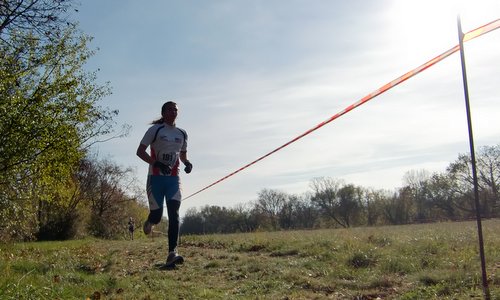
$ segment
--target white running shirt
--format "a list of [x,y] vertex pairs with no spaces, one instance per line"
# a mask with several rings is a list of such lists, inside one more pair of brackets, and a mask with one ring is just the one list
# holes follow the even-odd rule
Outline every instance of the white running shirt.
[[162,173],[159,168],[155,168],[150,164],[148,175],[179,176],[179,167],[180,161],[179,156],[180,152],[184,152],[187,151],[187,141],[188,139],[186,131],[180,128],[163,123],[160,124],[155,124],[148,129],[141,141],[141,144],[150,147],[150,156],[155,160],[157,160],[171,167],[172,171],[168,174]]

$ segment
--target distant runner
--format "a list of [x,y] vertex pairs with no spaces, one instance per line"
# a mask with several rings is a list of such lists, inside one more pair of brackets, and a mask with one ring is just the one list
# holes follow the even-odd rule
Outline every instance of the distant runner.
[[135,225],[134,221],[132,217],[130,217],[128,223],[129,236],[132,241],[134,238]]

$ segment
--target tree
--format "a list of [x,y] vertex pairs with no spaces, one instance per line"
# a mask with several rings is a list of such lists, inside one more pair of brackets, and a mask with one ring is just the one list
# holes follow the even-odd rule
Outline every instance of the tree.
[[256,209],[264,214],[268,219],[273,230],[279,229],[279,214],[283,209],[286,203],[287,195],[283,192],[277,190],[267,189],[262,189],[258,194],[258,198],[256,202]]
[[[500,202],[498,189],[500,177],[500,145],[491,147],[485,146],[480,149],[476,156],[477,175],[478,181],[481,211],[482,217],[491,217],[499,215]],[[454,192],[458,195],[455,200],[458,207],[464,211],[468,212],[471,217],[474,216],[475,208],[473,192],[473,186],[472,165],[470,156],[466,154],[460,154],[457,160],[449,165],[446,171],[453,182]]]
[[364,192],[363,189],[352,184],[349,184],[344,186],[339,190],[338,194],[339,198],[338,205],[338,210],[339,218],[345,226],[343,227],[349,227],[355,224],[359,219],[362,214],[362,210],[363,208],[362,204],[364,196]]
[[24,44],[25,59],[5,47],[0,48],[1,53],[4,58],[1,68],[0,96],[3,100],[0,104],[1,119],[0,128],[4,134],[0,137],[1,171],[3,175],[0,184],[11,184],[14,176],[17,180],[37,176],[48,168],[52,168],[47,175],[62,171],[67,172],[70,166],[74,166],[83,155],[83,150],[102,136],[110,134],[114,125],[111,119],[119,113],[102,108],[96,103],[109,93],[109,88],[94,85],[95,74],[89,74],[82,71],[83,65],[93,52],[87,51],[88,36],[76,37],[74,29],[68,29],[56,45],[45,45],[35,57],[34,53],[40,44],[35,40],[27,41],[30,35],[24,35],[14,42]]
[[382,210],[383,204],[389,195],[387,191],[381,190],[368,189],[365,194],[365,203],[364,203],[366,214],[366,225],[370,226],[374,226],[378,224],[381,218],[382,214]]
[[310,183],[313,190],[313,194],[311,201],[317,205],[320,208],[324,215],[332,219],[339,225],[345,228],[350,227],[353,223],[360,215],[362,207],[363,195],[364,193],[362,189],[351,184],[345,185],[342,181],[329,178],[316,178]]
[[236,232],[251,232],[255,231],[258,227],[258,223],[257,216],[254,212],[255,212],[255,208],[249,203],[240,203],[235,206],[233,210],[236,216]]
[[338,205],[338,201],[337,194],[342,184],[342,181],[329,178],[314,178],[310,184],[313,194],[311,198],[311,202],[319,208],[323,216],[333,219],[339,225],[343,226],[336,213]]
[[320,213],[311,201],[311,194],[307,193],[295,200],[294,203],[294,218],[295,228],[310,229],[316,228],[320,222]]
[[[112,120],[119,112],[98,106],[98,102],[111,92],[108,85],[102,86],[95,84],[97,74],[84,71],[83,65],[95,53],[87,48],[91,38],[79,32],[75,24],[67,20],[66,12],[72,7],[71,1],[53,0],[12,0],[1,2],[0,7],[0,129],[0,195],[1,236],[7,236],[16,231],[17,238],[30,239],[37,227],[27,224],[41,216],[39,209],[40,204],[55,201],[63,201],[66,196],[54,194],[54,191],[64,191],[70,177],[90,145],[112,135],[115,124]],[[18,211],[28,214],[23,218],[15,218]],[[126,129],[117,136],[126,134]],[[20,232],[14,228],[24,228]]]
[[386,197],[382,206],[383,215],[388,223],[394,225],[408,224],[412,222],[413,201],[412,200],[411,192],[407,187],[400,189],[390,197]]
[[48,200],[42,199],[38,199],[37,210],[37,231],[35,236],[37,240],[64,240],[72,238],[78,235],[84,235],[84,220],[79,209],[80,198],[78,192],[78,182],[69,178],[65,180],[66,185],[61,185],[58,190],[47,191],[43,194],[52,196],[47,198]]
[[205,232],[210,233],[225,233],[234,232],[234,223],[233,221],[234,215],[231,210],[224,207],[215,206],[211,206],[207,205],[202,208],[200,212],[202,219]]
[[495,146],[485,146],[480,149],[480,154],[477,160],[478,168],[479,172],[478,177],[479,181],[483,183],[483,189],[482,193],[483,201],[483,205],[488,205],[484,212],[488,213],[487,217],[496,217],[500,216],[500,195],[499,191],[500,179],[500,144]]
[[456,204],[456,199],[461,196],[454,193],[453,182],[448,174],[436,174],[438,173],[432,175],[428,182],[428,187],[425,192],[425,196],[428,202],[432,206],[431,219],[435,221],[440,219],[455,220],[460,219],[460,212]]
[[0,40],[6,44],[17,31],[31,32],[40,39],[46,39],[49,43],[56,39],[59,32],[67,26],[75,24],[65,15],[72,7],[72,1],[64,0],[8,0],[0,2]]
[[417,171],[413,170],[407,172],[404,177],[405,187],[405,196],[411,197],[411,201],[414,203],[415,211],[415,215],[413,219],[417,222],[425,222],[429,220],[430,216],[430,205],[427,200],[426,196],[430,175],[426,170],[421,170]]
[[230,208],[209,205],[202,207],[199,211],[195,208],[189,208],[182,220],[181,227],[181,231],[185,234],[200,234],[223,233],[248,232],[254,231],[257,227],[256,215],[246,207],[249,207],[247,205],[239,204],[234,209]]
[[[88,229],[91,234],[98,237],[108,238],[115,237],[121,233],[126,220],[131,216],[131,212],[125,209],[128,202],[138,203],[139,201],[134,194],[130,195],[126,192],[129,190],[134,190],[133,183],[135,182],[131,168],[123,168],[108,160],[97,160],[87,159],[82,161],[78,177],[80,197],[89,210],[90,214],[88,225]],[[139,216],[132,216],[137,220]]]
[[186,212],[182,220],[180,231],[184,234],[204,234],[205,232],[203,221],[203,219],[201,215],[196,208],[189,208]]

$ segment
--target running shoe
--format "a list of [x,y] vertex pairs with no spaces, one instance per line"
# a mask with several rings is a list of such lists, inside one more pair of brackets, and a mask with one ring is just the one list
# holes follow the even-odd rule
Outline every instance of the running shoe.
[[171,267],[176,265],[177,264],[181,264],[184,262],[184,258],[176,253],[175,251],[171,251],[168,256],[167,259],[165,266],[167,267]]
[[151,233],[153,225],[147,220],[144,223],[143,228],[143,232],[147,235],[149,235]]

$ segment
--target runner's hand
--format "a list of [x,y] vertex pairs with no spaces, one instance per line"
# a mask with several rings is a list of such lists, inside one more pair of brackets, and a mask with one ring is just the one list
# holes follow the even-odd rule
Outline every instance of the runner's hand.
[[187,161],[184,163],[185,165],[184,171],[188,174],[192,171],[193,165],[188,161]]
[[165,174],[170,174],[172,170],[169,166],[159,161],[155,161],[152,167],[159,168],[162,173]]

